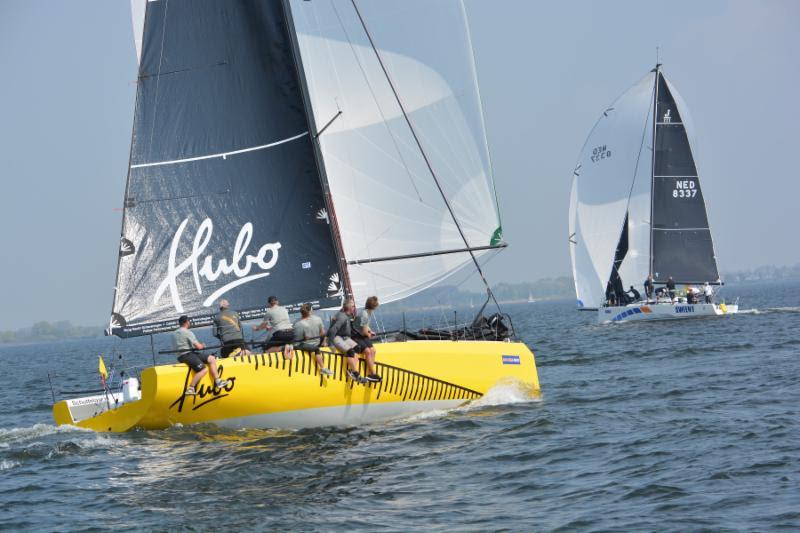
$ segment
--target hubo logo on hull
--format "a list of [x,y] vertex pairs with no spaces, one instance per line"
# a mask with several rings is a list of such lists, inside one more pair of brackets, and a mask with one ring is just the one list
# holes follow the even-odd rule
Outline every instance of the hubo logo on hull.
[[278,260],[281,246],[280,242],[263,244],[253,256],[247,253],[252,239],[253,229],[252,223],[248,222],[243,225],[235,241],[230,261],[224,258],[217,260],[209,253],[205,253],[213,232],[213,222],[207,217],[200,225],[193,239],[191,253],[179,263],[177,256],[183,234],[188,222],[188,217],[179,226],[173,238],[169,253],[167,274],[156,290],[152,301],[156,305],[165,292],[169,291],[173,306],[177,312],[184,312],[177,279],[184,272],[191,271],[197,295],[203,295],[203,280],[213,283],[223,276],[223,280],[233,278],[229,282],[218,288],[203,301],[203,306],[207,307],[227,292],[239,286],[270,275],[269,270],[275,266]]

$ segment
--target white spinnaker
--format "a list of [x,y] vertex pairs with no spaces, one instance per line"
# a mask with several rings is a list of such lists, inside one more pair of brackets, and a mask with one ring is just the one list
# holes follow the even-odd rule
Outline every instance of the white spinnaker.
[[[633,207],[636,215],[637,232],[632,239],[638,250],[641,246],[640,228],[649,223],[649,193],[644,190],[651,163],[643,160],[652,157],[652,124],[647,121],[653,97],[654,75],[648,74],[604,111],[589,135],[576,165],[571,194],[570,219],[571,254],[578,305],[582,307],[600,307],[604,301],[606,286],[611,274],[615,252],[629,205],[629,197],[634,199]],[[642,210],[641,196],[647,194],[647,220],[638,215]],[[649,263],[649,226],[647,226],[647,259]],[[639,189],[633,185],[642,183]]]
[[137,57],[137,63],[141,61],[141,56],[143,37],[146,7],[148,0],[131,0],[131,8],[133,32],[135,46]]
[[[632,285],[643,294],[643,284],[650,271],[651,218],[653,142],[652,138],[653,118],[653,90],[654,86],[651,82],[648,111],[641,121],[640,130],[641,137],[634,181],[631,187],[628,208],[628,250],[619,269],[619,275],[626,291]],[[649,77],[654,78],[654,74]]]
[[[357,261],[461,249],[466,246],[422,157],[386,77],[351,2],[328,0],[290,1],[317,128],[323,128],[339,111],[343,112],[319,138],[346,260]],[[500,225],[493,188],[469,36],[461,2],[452,0],[431,3],[420,0],[406,0],[390,2],[357,3],[401,100],[471,247],[489,245]],[[382,261],[350,266],[349,274],[357,302],[374,293],[384,301],[401,299],[432,285],[472,261],[464,252],[413,259]]]

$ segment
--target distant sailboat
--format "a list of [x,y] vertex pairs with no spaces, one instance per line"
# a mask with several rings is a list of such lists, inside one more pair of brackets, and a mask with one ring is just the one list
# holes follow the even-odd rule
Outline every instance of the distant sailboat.
[[[599,322],[715,316],[736,313],[739,306],[696,301],[688,292],[693,285],[721,286],[703,195],[692,151],[693,126],[685,103],[658,66],[605,110],[588,137],[573,173],[570,209],[570,250],[579,308],[597,310]],[[651,275],[655,286],[665,286],[671,281],[686,288],[688,299],[675,290],[670,298],[663,287],[659,291],[665,296],[647,300],[642,284]],[[637,286],[645,300],[628,303],[626,288]]]
[[529,291],[528,299],[528,303],[533,303],[537,300],[533,298],[532,293],[533,292]]

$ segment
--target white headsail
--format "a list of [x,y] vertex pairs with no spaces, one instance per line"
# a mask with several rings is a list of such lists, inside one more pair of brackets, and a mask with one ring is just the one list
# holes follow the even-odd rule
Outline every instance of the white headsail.
[[570,247],[576,291],[579,306],[593,308],[602,305],[613,266],[616,248],[622,234],[624,222],[628,215],[628,257],[633,259],[623,264],[627,272],[623,279],[635,279],[637,283],[646,278],[649,267],[651,170],[652,166],[652,117],[654,76],[651,72],[605,110],[590,133],[575,167],[572,184],[570,214]]
[[[451,0],[432,3],[419,0],[374,3],[325,0],[310,2],[294,0],[290,3],[317,128],[323,129],[338,113],[319,139],[336,217],[355,299],[359,301],[374,293],[384,301],[398,300],[432,285],[472,261],[467,252],[440,253],[467,248],[426,164],[392,90],[393,84],[468,241],[468,247],[486,247],[502,240],[467,24],[461,1]],[[373,47],[355,9],[360,11],[377,50]],[[379,57],[389,72],[384,74]]]

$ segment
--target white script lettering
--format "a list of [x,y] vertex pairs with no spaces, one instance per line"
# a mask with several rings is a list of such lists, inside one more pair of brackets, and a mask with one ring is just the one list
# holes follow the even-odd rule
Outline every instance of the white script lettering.
[[177,312],[184,312],[177,283],[178,275],[191,268],[195,286],[198,294],[203,294],[201,278],[213,283],[222,275],[235,275],[236,279],[222,286],[204,300],[203,305],[208,307],[218,298],[235,287],[263,277],[269,276],[270,272],[249,273],[254,264],[263,271],[271,269],[278,262],[278,251],[281,247],[281,243],[268,243],[263,245],[255,256],[246,253],[252,239],[253,227],[249,221],[243,225],[236,239],[231,260],[219,259],[215,268],[213,255],[206,255],[201,262],[201,256],[211,240],[213,225],[211,219],[206,218],[200,225],[194,239],[191,254],[176,265],[179,244],[189,219],[182,222],[176,232],[170,248],[167,277],[159,284],[152,302],[157,303],[165,291],[169,290],[173,305]]

